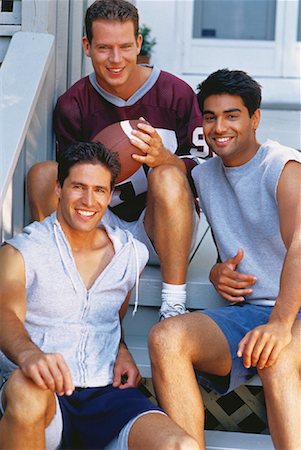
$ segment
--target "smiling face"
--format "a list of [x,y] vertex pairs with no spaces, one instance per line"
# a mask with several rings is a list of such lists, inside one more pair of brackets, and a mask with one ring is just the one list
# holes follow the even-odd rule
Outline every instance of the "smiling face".
[[56,192],[59,198],[59,203],[57,213],[58,219],[63,229],[68,236],[75,232],[82,232],[87,233],[95,231],[99,222],[104,214],[111,199],[112,192],[111,189],[111,173],[107,168],[100,164],[80,163],[71,167],[69,173],[62,186],[58,182],[56,188]]
[[259,124],[260,116],[260,111],[258,108],[251,117],[240,96],[225,94],[219,94],[217,95],[211,95],[206,98],[204,102],[203,118],[203,127],[206,141],[209,146],[223,161],[226,166],[239,166],[250,160],[255,154],[260,145],[256,139],[256,130]]
[[142,43],[142,36],[135,37],[133,22],[129,20],[124,22],[116,20],[111,21],[107,20],[95,20],[92,25],[93,38],[90,44],[86,36],[83,39],[83,47],[87,56],[91,57],[92,63],[96,76],[97,81],[106,91],[125,99],[132,95],[139,86],[137,80],[140,69],[136,62]]

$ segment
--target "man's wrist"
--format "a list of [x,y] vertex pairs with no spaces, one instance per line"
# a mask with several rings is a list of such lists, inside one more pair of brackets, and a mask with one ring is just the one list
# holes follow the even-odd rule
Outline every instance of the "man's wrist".
[[119,345],[119,349],[125,348],[124,349],[128,350],[128,348],[124,340],[124,338],[121,338]]
[[280,311],[279,312],[279,307],[278,309],[276,304],[272,311],[269,319],[269,323],[273,324],[277,323],[280,326],[289,329],[290,331],[296,319],[297,312],[296,314],[287,314],[286,312]]

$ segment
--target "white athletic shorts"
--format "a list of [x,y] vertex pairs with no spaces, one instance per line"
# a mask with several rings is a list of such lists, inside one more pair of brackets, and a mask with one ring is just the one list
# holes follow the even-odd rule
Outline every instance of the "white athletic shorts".
[[[102,220],[103,223],[111,226],[115,226],[130,231],[134,237],[138,240],[142,242],[147,246],[149,253],[149,259],[148,263],[152,265],[159,265],[159,258],[154,247],[145,230],[144,226],[144,222],[145,210],[142,212],[137,221],[129,222],[119,218],[116,214],[114,214],[111,210],[107,209],[105,214]],[[190,255],[193,254],[198,243],[197,239],[199,226],[200,222],[200,218],[195,209],[194,211],[193,220],[193,232],[191,248]]]

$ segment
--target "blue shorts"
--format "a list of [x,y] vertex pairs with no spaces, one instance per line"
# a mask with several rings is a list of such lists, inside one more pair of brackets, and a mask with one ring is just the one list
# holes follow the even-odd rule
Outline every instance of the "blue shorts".
[[157,411],[162,412],[162,409],[153,404],[136,388],[118,389],[110,385],[105,387],[89,388],[77,388],[71,396],[63,396],[58,398],[63,418],[62,448],[67,449],[101,449],[114,439],[128,422],[132,419],[145,412],[152,411]]
[[[251,330],[260,325],[267,323],[273,308],[269,306],[259,306],[246,303],[239,303],[216,309],[200,311],[212,318],[219,327],[227,339],[231,354],[232,360],[232,368],[230,374],[224,377],[209,374],[201,372],[197,372],[197,377],[200,384],[221,394],[225,394],[244,383],[257,373],[256,367],[252,367],[248,369],[243,366],[243,358],[237,358],[238,342]],[[299,312],[297,319],[301,320],[301,312]]]

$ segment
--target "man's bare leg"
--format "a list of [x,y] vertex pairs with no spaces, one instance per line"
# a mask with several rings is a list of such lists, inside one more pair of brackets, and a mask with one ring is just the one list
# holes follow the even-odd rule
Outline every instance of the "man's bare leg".
[[14,450],[27,450],[31,449],[38,450],[45,450],[45,429],[49,424],[54,416],[56,409],[56,404],[54,395],[49,391],[45,391],[39,388],[29,379],[25,377],[18,368],[11,376],[6,384],[3,397],[4,415],[0,422],[0,448]]
[[162,288],[162,302],[160,312],[160,319],[166,318],[179,314],[183,314],[186,310],[186,280],[193,229],[193,201],[191,192],[185,174],[176,167],[164,165],[153,169],[149,175],[149,183],[146,212],[144,223],[146,231],[154,245],[159,257],[162,279],[163,283]]
[[57,178],[57,170],[58,164],[54,161],[47,161],[39,163],[32,166],[27,175],[27,189],[32,220],[42,221],[42,220],[56,210],[58,201],[55,191],[55,186]]
[[204,407],[198,384],[195,376],[194,369],[222,376],[227,375],[231,369],[232,361],[229,347],[225,337],[220,329],[212,319],[202,313],[190,313],[182,316],[178,316],[159,323],[152,328],[149,338],[149,345],[152,367],[152,373],[155,390],[160,404],[170,417],[174,421],[190,435],[195,438],[201,449],[205,449],[204,428]]
[[145,228],[148,235],[154,244],[160,259],[161,272],[163,281],[170,284],[182,284],[186,282],[187,270],[192,237],[193,225],[193,200],[190,188],[184,173],[174,166],[161,166],[152,170],[148,178],[149,185],[148,192],[147,207],[145,217]]
[[294,450],[301,449],[301,382],[300,378],[301,368],[300,353],[301,331],[301,321],[297,320],[293,327],[293,340],[287,347],[282,350],[278,359],[274,365],[269,368],[259,371],[263,386],[266,402],[269,426],[274,445],[277,450]]
[[129,450],[199,450],[199,447],[196,441],[179,427],[168,417],[157,413],[151,413],[144,415],[137,420],[132,427],[129,434]]

